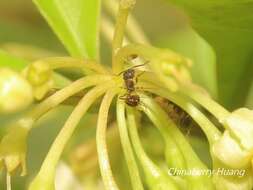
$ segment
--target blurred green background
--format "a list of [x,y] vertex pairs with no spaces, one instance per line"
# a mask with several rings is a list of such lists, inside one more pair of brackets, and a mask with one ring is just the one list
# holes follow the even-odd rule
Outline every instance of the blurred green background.
[[[197,33],[193,31],[189,25],[189,21],[186,15],[179,9],[164,0],[137,0],[137,4],[133,12],[134,15],[150,40],[153,44],[160,47],[169,48],[179,52],[184,55],[190,57],[194,63],[191,69],[193,80],[207,90],[213,97],[219,101],[217,86],[219,82],[217,79],[217,72],[216,57],[213,50]],[[59,55],[67,55],[66,51],[61,43],[38,12],[31,0],[0,0],[0,47],[6,50],[15,51],[10,48],[14,42],[44,49],[46,55],[54,54]],[[29,167],[31,172],[27,177],[22,179],[18,178],[14,178],[14,190],[25,189],[26,183],[38,169],[54,137],[66,119],[72,108],[64,106],[48,114],[37,124],[44,127],[37,128],[33,131],[29,140]],[[246,106],[253,108],[253,85],[246,101]],[[102,40],[101,45],[101,52],[105,52],[105,56],[109,53],[107,49],[108,44]],[[0,189],[4,189],[4,175],[2,174],[0,182]]]

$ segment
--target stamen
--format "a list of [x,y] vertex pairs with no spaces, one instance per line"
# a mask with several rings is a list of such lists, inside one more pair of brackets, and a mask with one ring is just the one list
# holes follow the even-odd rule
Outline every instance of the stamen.
[[6,178],[6,184],[7,190],[11,190],[11,176],[7,171]]

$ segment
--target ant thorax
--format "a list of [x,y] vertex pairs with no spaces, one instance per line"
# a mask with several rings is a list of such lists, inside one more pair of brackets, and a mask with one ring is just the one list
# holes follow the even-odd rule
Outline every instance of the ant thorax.
[[135,82],[133,80],[129,79],[130,80],[125,80],[125,85],[128,92],[132,92],[135,91]]

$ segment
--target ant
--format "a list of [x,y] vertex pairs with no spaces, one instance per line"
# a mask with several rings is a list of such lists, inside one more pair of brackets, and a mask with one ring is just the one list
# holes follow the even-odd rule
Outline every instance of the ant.
[[181,126],[183,131],[186,130],[187,135],[189,135],[192,128],[191,127],[194,123],[192,119],[189,114],[184,111],[184,110],[174,103],[162,97],[158,96],[156,98],[155,96],[155,101],[162,107],[167,114],[177,125]]
[[[130,68],[118,74],[119,75],[121,75],[123,72],[123,78],[127,92],[126,94],[120,97],[120,99],[125,100],[125,103],[130,106],[133,107],[135,107],[139,105],[140,101],[140,96],[136,94],[131,94],[134,93],[136,89],[135,84],[137,83],[138,77],[144,73],[144,72],[141,73],[136,76],[135,70],[134,68],[146,65],[146,63],[138,65],[137,65]],[[132,54],[130,58],[134,59],[138,56]],[[135,78],[135,82],[134,80]]]

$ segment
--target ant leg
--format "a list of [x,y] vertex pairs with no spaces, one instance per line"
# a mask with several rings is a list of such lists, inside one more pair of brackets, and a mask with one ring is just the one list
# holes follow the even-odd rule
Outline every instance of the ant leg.
[[145,90],[145,88],[141,87],[135,87],[136,90]]
[[145,63],[137,65],[131,67],[131,69],[143,66],[144,66],[149,62],[145,62]]
[[187,129],[186,136],[189,137],[191,131],[191,127],[190,127]]
[[142,91],[150,89],[155,89],[153,88],[149,88],[139,87],[135,87],[136,90],[144,90]]
[[144,71],[142,71],[142,72],[138,74],[135,78],[135,82],[137,83],[138,82],[138,78],[146,72]]
[[123,100],[127,99],[125,97],[127,96],[127,92],[126,94],[119,96],[119,99]]
[[119,76],[128,70],[124,70],[119,73],[115,75],[117,76]]
[[133,66],[127,69],[120,72],[121,73],[116,74],[116,76],[118,76],[122,74],[128,70],[131,69],[143,66],[144,66],[150,61],[146,61],[145,63]]
[[139,106],[140,110],[144,110],[143,111],[147,109],[147,107],[143,102],[139,102],[138,108]]

